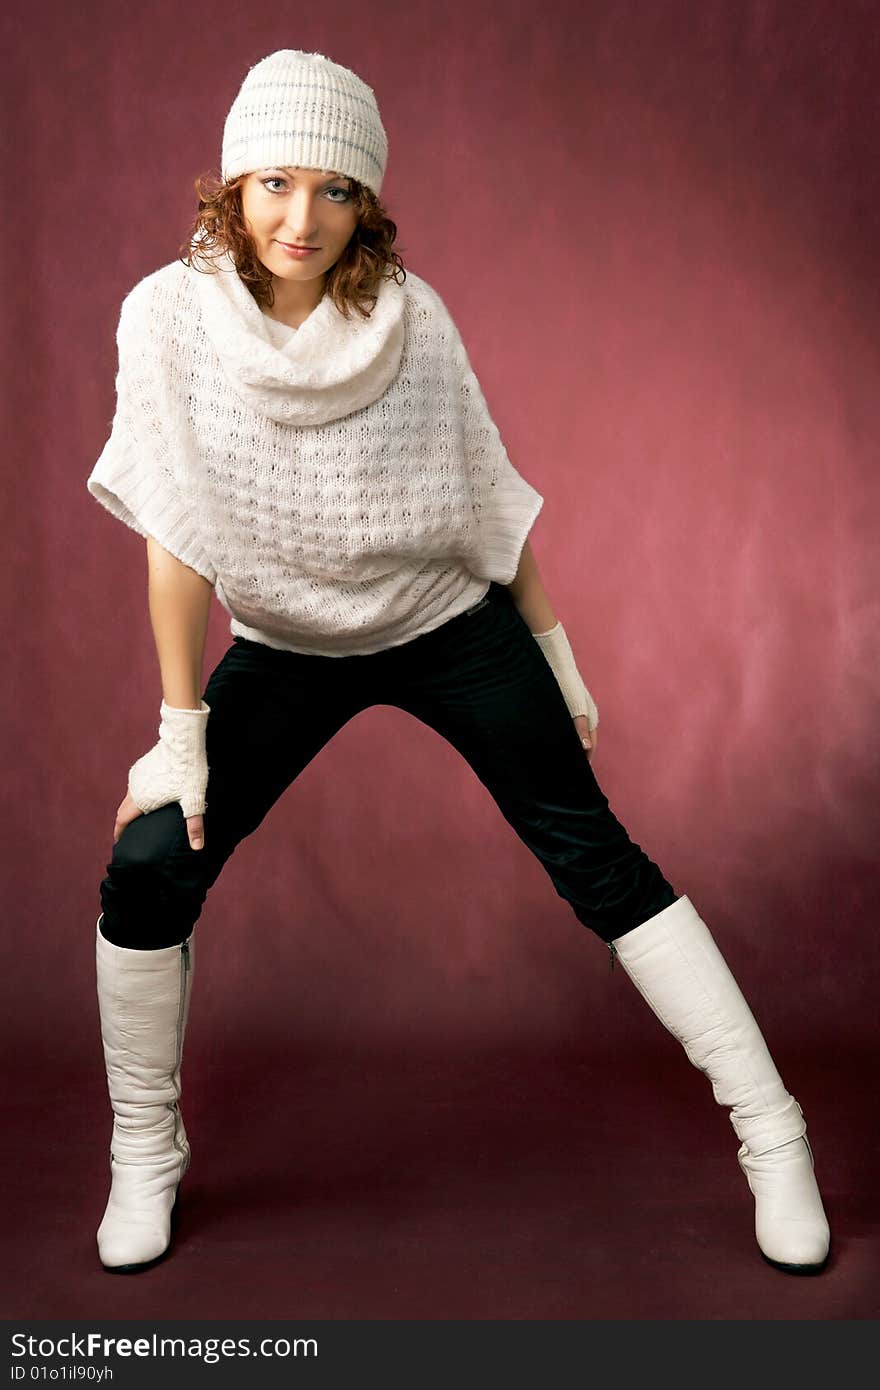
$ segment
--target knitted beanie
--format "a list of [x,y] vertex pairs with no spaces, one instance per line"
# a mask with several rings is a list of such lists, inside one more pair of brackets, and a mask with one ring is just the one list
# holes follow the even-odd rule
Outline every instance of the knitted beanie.
[[295,167],[335,171],[366,184],[378,197],[387,162],[388,145],[374,93],[355,73],[320,54],[286,49],[274,52],[250,68],[226,118],[222,142],[221,175],[224,180],[268,166]]

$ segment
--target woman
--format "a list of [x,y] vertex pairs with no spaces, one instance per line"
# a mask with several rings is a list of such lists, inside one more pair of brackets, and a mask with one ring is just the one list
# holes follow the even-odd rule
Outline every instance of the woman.
[[[591,770],[598,716],[539,576],[527,536],[544,500],[511,465],[453,321],[438,294],[391,250],[396,229],[379,202],[388,145],[373,92],[353,73],[319,54],[282,49],[250,69],[224,123],[221,187],[204,197],[185,256],[140,280],[123,301],[118,330],[117,407],[109,439],[87,483],[102,505],[148,540],[150,613],[162,675],[159,740],[129,771],[128,794],[118,809],[96,936],[97,987],[113,1122],[110,1195],[98,1232],[99,1259],[111,1271],[143,1270],[167,1253],[179,1186],[191,1156],[179,1105],[181,1056],[195,965],[194,928],[208,890],[233,852],[337,729],[372,703],[395,704],[429,725],[461,752],[580,921],[600,938],[730,1111],[740,1162],[756,1201],[755,1230],[761,1254],[784,1270],[815,1272],[826,1263],[830,1239],[800,1106],[785,1088],[748,1006],[703,921],[617,821]],[[201,669],[212,593],[230,613],[233,642],[201,692]]]

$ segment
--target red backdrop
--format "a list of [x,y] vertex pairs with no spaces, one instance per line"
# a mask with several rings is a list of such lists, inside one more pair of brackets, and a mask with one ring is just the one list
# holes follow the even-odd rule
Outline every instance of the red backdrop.
[[[383,199],[397,224],[403,261],[437,287],[457,319],[512,460],[547,499],[531,537],[547,589],[602,713],[595,772],[621,820],[711,924],[761,1018],[793,1046],[874,1037],[876,848],[878,301],[875,23],[869,6],[706,3],[635,7],[610,1],[499,5],[289,7],[170,1],[130,9],[110,4],[11,6],[4,21],[16,60],[8,75],[5,377],[11,409],[6,441],[7,675],[6,980],[28,979],[8,1000],[3,1021],[13,1037],[64,1014],[66,1051],[95,1053],[92,940],[114,816],[129,765],[155,741],[161,687],[147,611],[145,545],[90,498],[84,483],[110,429],[118,304],[135,280],[175,257],[194,210],[193,178],[218,164],[222,121],[247,67],[278,46],[317,49],[354,68],[375,88],[391,145]],[[200,917],[201,979],[193,1026],[207,1038],[213,1021],[322,1042],[438,1035],[476,1045],[535,1038],[591,1051],[656,1037],[657,1024],[634,1003],[621,1018],[610,1010],[606,951],[577,921],[464,762],[432,732],[395,709],[366,710],[324,750],[225,868]],[[204,679],[229,642],[227,615],[214,606]]]

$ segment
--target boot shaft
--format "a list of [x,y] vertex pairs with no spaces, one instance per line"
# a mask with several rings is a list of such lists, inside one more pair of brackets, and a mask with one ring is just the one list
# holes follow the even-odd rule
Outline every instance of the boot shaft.
[[116,946],[101,935],[101,914],[96,927],[96,971],[101,1031],[109,1095],[116,1120],[114,1131],[121,1155],[135,1134],[152,1134],[151,1145],[162,1145],[170,1132],[177,1143],[181,1143],[182,1121],[179,1110],[181,1062],[192,989],[195,956],[193,934],[180,945],[148,952]]

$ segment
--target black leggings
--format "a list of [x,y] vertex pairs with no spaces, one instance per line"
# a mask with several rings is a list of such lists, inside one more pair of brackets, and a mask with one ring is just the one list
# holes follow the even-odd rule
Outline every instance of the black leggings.
[[374,703],[402,708],[440,734],[466,759],[522,842],[536,855],[560,896],[570,904],[578,920],[608,943],[676,901],[678,894],[615,817],[600,788],[552,670],[505,586],[492,582],[485,597],[468,610],[404,644],[370,654],[335,657],[287,652],[236,636],[210,677],[202,698],[212,707],[205,732],[208,767],[204,848],[192,850],[178,801],[134,819],[120,835],[100,888],[103,936],[116,945],[153,950],[184,941],[199,917],[209,888],[240,841],[251,834],[308,763],[348,720]]

